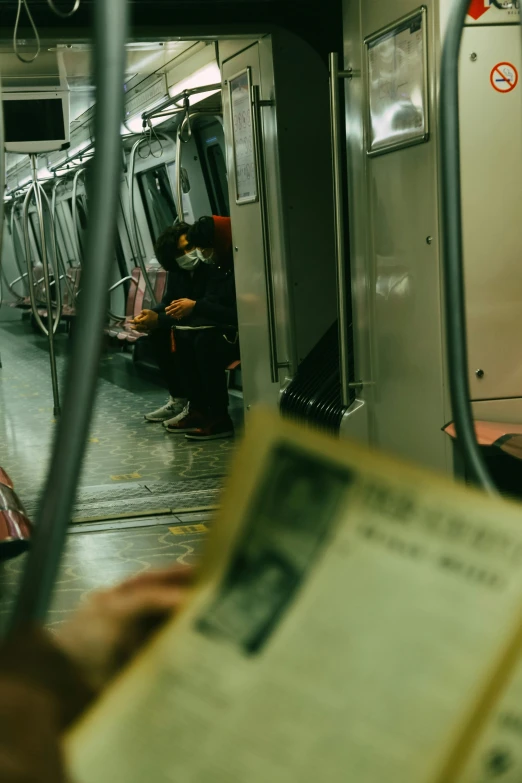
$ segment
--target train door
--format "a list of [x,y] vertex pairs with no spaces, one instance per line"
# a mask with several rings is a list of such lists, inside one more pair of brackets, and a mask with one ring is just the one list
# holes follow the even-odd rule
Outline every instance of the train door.
[[[238,43],[236,53],[225,46],[221,51],[224,119],[230,210],[232,224],[244,398],[246,410],[258,402],[277,407],[281,392],[291,380],[300,364],[336,319],[335,271],[331,171],[331,150],[328,123],[328,75],[325,66],[303,42],[288,34],[268,36],[250,45]],[[311,121],[309,95],[313,95],[314,112],[326,122]],[[295,88],[305,78],[310,91]]]
[[[290,367],[289,345],[284,330],[278,328],[275,309],[273,273],[271,267],[274,251],[281,253],[281,246],[276,249],[269,233],[266,176],[267,172],[259,170],[259,153],[256,161],[256,146],[261,146],[268,138],[270,117],[266,116],[274,113],[273,106],[259,107],[260,100],[274,103],[274,82],[270,64],[261,62],[260,47],[257,43],[224,64],[223,75],[225,86],[223,97],[229,169],[230,201],[235,257],[235,269],[242,363],[244,401],[246,409],[260,400],[277,405],[280,389],[280,373]],[[273,123],[272,119],[272,148],[270,152],[265,148],[265,161],[270,160],[274,177]],[[256,108],[251,105],[251,87],[258,91]],[[256,120],[261,119],[262,126],[256,128]],[[241,145],[248,146],[243,152]]]

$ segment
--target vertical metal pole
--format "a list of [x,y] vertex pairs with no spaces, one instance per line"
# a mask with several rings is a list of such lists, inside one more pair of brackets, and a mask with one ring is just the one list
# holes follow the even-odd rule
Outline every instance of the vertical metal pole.
[[462,232],[459,108],[459,58],[462,34],[470,0],[454,0],[443,47],[441,63],[440,106],[442,210],[443,226],[443,255],[446,337],[451,402],[458,443],[461,448],[468,473],[474,482],[493,495],[497,490],[484,462],[475,434],[468,374],[467,332],[465,310],[465,289],[463,265],[463,245]]
[[344,211],[341,139],[339,124],[339,79],[351,74],[339,71],[337,53],[329,53],[330,82],[330,107],[334,206],[335,245],[337,277],[340,363],[341,400],[344,407],[348,407],[350,403],[349,370],[349,349],[348,342],[349,318],[347,302],[344,222]]
[[175,163],[176,169],[175,181],[176,189],[176,204],[178,215],[178,221],[183,223],[184,219],[183,197],[182,180],[182,175],[181,168],[182,156],[181,152],[182,148],[182,141],[181,137],[182,127],[180,124],[176,136],[176,159]]
[[273,276],[269,213],[268,206],[268,189],[267,185],[261,107],[268,103],[261,100],[260,89],[258,85],[252,85],[251,92],[253,134],[255,149],[255,159],[261,221],[267,304],[267,319],[269,342],[269,354],[271,378],[272,383],[279,383],[279,368],[288,367],[289,362],[279,362],[277,339],[277,325]]
[[[50,287],[50,279],[43,212],[42,199],[40,190],[41,186],[38,181],[37,160],[35,153],[30,155],[33,184],[39,227],[44,281],[46,295],[47,317],[47,334],[54,406],[54,417],[60,416],[60,402],[54,338],[53,310]],[[59,290],[60,284],[59,275],[55,269],[55,285],[57,300],[57,307],[59,311]]]
[[31,622],[44,620],[49,606],[70,519],[91,419],[96,390],[98,370],[107,306],[107,294],[112,263],[121,167],[121,146],[120,131],[124,108],[125,45],[128,27],[128,0],[97,0],[94,11],[96,50],[94,54],[96,93],[95,135],[96,148],[91,171],[92,183],[88,181],[90,200],[92,207],[87,236],[85,268],[82,279],[82,295],[79,299],[77,325],[72,338],[72,348],[67,370],[63,408],[54,443],[51,464],[36,520],[34,540],[28,556],[10,630]]

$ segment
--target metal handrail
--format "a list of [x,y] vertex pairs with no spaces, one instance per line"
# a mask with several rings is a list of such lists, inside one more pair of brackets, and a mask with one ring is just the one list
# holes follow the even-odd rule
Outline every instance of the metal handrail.
[[[23,212],[24,230],[29,277],[31,306],[34,319],[41,330],[47,337],[48,343],[54,406],[54,415],[58,416],[60,412],[59,390],[54,340],[54,336],[61,318],[62,309],[61,300],[61,285],[56,285],[56,309],[53,322],[53,304],[51,298],[49,268],[43,211],[42,194],[46,200],[46,204],[51,218],[49,201],[42,186],[38,181],[37,159],[35,154],[31,154],[30,158],[33,181],[33,185],[26,195]],[[29,202],[34,193],[39,226],[42,265],[43,269],[47,312],[47,328],[43,323],[38,310],[34,288],[33,272],[30,258],[29,235]],[[53,258],[53,272],[55,279],[58,275],[54,242],[52,242]]]
[[446,334],[450,395],[457,440],[461,448],[466,467],[472,480],[492,495],[497,491],[480,451],[475,433],[468,373],[467,331],[466,327],[461,200],[460,140],[459,117],[459,58],[462,35],[470,0],[454,0],[446,31],[441,60],[440,103],[441,167],[442,214],[443,222],[443,257]]
[[25,279],[28,275],[27,271],[21,275],[10,282],[4,277],[6,281],[7,286],[13,295],[22,300],[25,298],[25,294],[19,294],[11,288],[15,285],[15,284],[23,280],[25,284]]
[[276,311],[275,310],[275,297],[272,268],[270,228],[268,209],[268,197],[266,177],[266,170],[262,132],[262,125],[261,106],[272,106],[272,101],[262,101],[260,95],[260,88],[256,85],[252,85],[251,91],[253,133],[255,149],[255,157],[261,218],[263,250],[264,254],[265,277],[267,301],[270,367],[272,383],[277,383],[279,379],[279,368],[289,367],[289,362],[280,362],[278,357]]
[[[129,161],[128,179],[129,201],[129,221],[131,242],[137,260],[143,275],[145,284],[150,297],[153,304],[157,304],[157,301],[154,290],[150,281],[139,243],[136,214],[135,211],[135,201],[134,197],[135,191],[135,187],[134,180],[136,155],[140,146],[145,142],[150,142],[147,138],[142,136],[134,144],[131,150]],[[155,135],[163,137],[166,140],[172,142],[172,138],[162,131],[157,131]]]
[[[175,106],[180,100],[184,100],[188,98],[192,95],[198,94],[204,92],[221,91],[222,87],[221,82],[209,85],[184,90],[175,96],[166,100],[155,108],[145,112],[141,116],[144,123],[163,112],[170,106]],[[177,107],[175,108],[179,108],[183,111],[185,107]]]
[[[47,337],[49,336],[48,328],[44,325],[38,312],[38,308],[36,300],[35,288],[38,282],[34,280],[33,271],[33,267],[31,259],[31,252],[29,232],[29,224],[28,215],[30,199],[35,187],[34,185],[28,190],[25,198],[23,208],[23,229],[26,257],[29,296],[31,303],[31,309],[36,322],[43,334]],[[59,318],[55,317],[51,330],[55,334],[58,327]],[[52,313],[52,301],[50,306],[47,311]],[[56,315],[60,315],[57,310]]]
[[120,131],[124,108],[125,48],[128,26],[128,0],[96,0],[94,11],[95,33],[97,49],[94,61],[97,95],[95,122],[96,153],[93,161],[91,211],[87,240],[85,272],[83,276],[83,295],[79,300],[79,312],[68,365],[62,416],[58,424],[50,468],[36,520],[33,545],[29,552],[10,628],[15,629],[32,622],[45,620],[65,540],[77,487],[93,409],[106,312],[106,298],[113,258],[114,237],[122,161],[120,153]]
[[[131,274],[118,281],[109,288],[109,293],[111,293],[118,288],[118,287],[126,282],[130,282],[137,286],[138,286],[138,283]],[[120,316],[115,314],[109,309],[108,312],[109,318],[116,322],[123,322],[127,319],[127,315]]]
[[119,286],[128,281],[130,281],[137,285],[137,281],[131,276],[133,275],[129,275],[123,278],[122,278],[114,284],[108,289],[110,293],[117,289]]
[[344,209],[341,140],[339,121],[340,102],[339,97],[339,78],[350,78],[351,72],[339,70],[337,52],[329,53],[330,87],[330,110],[333,184],[334,192],[334,218],[338,311],[341,401],[343,406],[347,408],[350,404],[349,351],[348,334],[349,328],[349,315],[347,306],[346,267],[344,225]]
[[77,154],[67,156],[64,160],[57,164],[53,166],[49,167],[49,171],[54,174],[56,172],[60,169],[65,167],[68,164],[76,160],[80,160],[80,166],[84,155],[94,149],[94,142],[92,142],[89,144]]

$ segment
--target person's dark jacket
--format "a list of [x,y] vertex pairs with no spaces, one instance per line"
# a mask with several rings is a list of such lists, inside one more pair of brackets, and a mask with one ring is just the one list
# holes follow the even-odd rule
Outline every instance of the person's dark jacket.
[[[162,300],[154,309],[159,315],[159,322],[161,327],[169,328],[174,325],[193,326],[210,325],[229,326],[237,326],[237,320],[235,282],[232,268],[226,269],[217,264],[206,264],[200,263],[192,273],[178,268],[169,272],[165,295]],[[186,298],[196,301],[192,314],[178,322],[167,315],[165,309],[173,300]]]
[[[169,328],[174,325],[189,326],[215,325],[222,326],[237,326],[236,296],[233,265],[232,239],[230,218],[213,216],[214,226],[214,245],[215,263],[207,264],[200,262],[193,272],[184,271],[176,265],[168,275],[166,291],[162,301],[154,309],[159,315],[160,326]],[[173,300],[187,298],[197,302],[190,316],[178,322],[169,317],[164,310]]]

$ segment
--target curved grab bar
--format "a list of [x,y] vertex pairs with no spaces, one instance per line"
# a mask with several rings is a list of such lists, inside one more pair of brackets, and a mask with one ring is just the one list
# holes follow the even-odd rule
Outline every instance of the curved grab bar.
[[[128,179],[129,201],[129,224],[131,228],[131,242],[134,246],[133,251],[137,260],[143,275],[146,287],[153,304],[157,304],[157,300],[147,272],[146,265],[141,252],[139,241],[136,221],[135,204],[134,196],[135,192],[134,179],[136,155],[140,146],[148,139],[142,135],[134,144],[131,150],[129,162]],[[165,133],[157,130],[156,135],[161,136],[166,140],[172,142],[172,139]]]
[[10,627],[13,630],[31,622],[44,620],[48,609],[70,519],[93,409],[106,310],[106,299],[112,262],[122,160],[120,132],[124,111],[125,45],[128,27],[128,0],[96,0],[94,11],[95,37],[97,55],[94,60],[97,101],[95,111],[95,136],[98,141],[93,163],[91,199],[92,206],[87,238],[85,273],[82,277],[84,295],[79,300],[79,316],[72,338],[72,348],[68,364],[63,409],[53,447],[52,459],[36,520],[33,545],[29,552]]
[[129,281],[135,284],[136,285],[138,285],[137,281],[130,275],[127,276],[123,278],[122,278],[114,284],[108,289],[110,293],[117,289],[118,287],[124,283]]
[[476,439],[470,395],[466,330],[461,200],[459,105],[459,58],[462,34],[470,0],[454,0],[443,46],[441,62],[440,103],[441,163],[442,214],[443,220],[443,256],[446,334],[451,404],[458,442],[461,446],[465,464],[473,481],[493,495],[497,490],[485,464]]
[[[31,196],[37,189],[37,186],[33,183],[29,189],[24,200],[23,211],[23,227],[27,268],[27,274],[29,285],[29,294],[32,312],[38,326],[45,336],[49,338],[49,330],[44,324],[38,312],[38,308],[36,298],[35,287],[39,282],[34,280],[33,271],[33,267],[31,261],[31,253],[29,233],[29,222],[28,213]],[[50,324],[51,331],[54,335],[58,327],[60,314],[57,309],[55,316],[54,323]],[[53,306],[49,299],[48,287],[46,282],[46,290],[48,314],[52,320],[52,314]],[[45,251],[45,238],[42,236],[42,261]],[[37,211],[39,211],[38,202],[37,203]],[[35,192],[35,200],[37,196]]]
[[[42,199],[43,193],[50,215],[50,207],[47,196],[37,178],[37,159],[35,154],[31,154],[30,158],[33,181],[24,201],[23,216],[24,230],[30,287],[30,297],[33,316],[37,324],[48,340],[49,356],[55,416],[59,415],[60,409],[58,380],[54,340],[54,336],[61,318],[61,285],[56,285],[56,309],[53,323],[53,304],[51,299],[49,266],[48,262]],[[33,273],[30,254],[28,225],[29,221],[28,212],[31,194],[34,194],[39,227],[43,271],[47,312],[47,327],[45,327],[38,311],[34,286]],[[53,270],[55,278],[57,277],[56,260],[54,255],[53,260]],[[53,244],[53,256],[56,251]]]
[[[56,240],[55,222],[52,214],[51,207],[47,194],[42,186],[39,186],[39,190],[44,199],[49,218],[51,233],[51,249],[52,261],[51,265],[53,270],[54,280],[51,285],[57,280],[66,279],[66,270],[62,268],[62,275],[60,275],[58,265],[58,256]],[[56,320],[59,324],[62,315],[63,305],[61,286],[57,284],[56,289],[56,300],[55,305],[56,311]],[[45,255],[47,260],[47,248]],[[43,210],[42,212],[42,222],[43,220]],[[45,274],[45,265],[44,267],[44,276]]]
[[25,296],[17,293],[12,288],[15,284],[23,280],[24,282],[24,288],[25,286],[25,279],[29,274],[26,272],[21,275],[10,282],[6,281],[8,288],[12,294],[21,300],[23,300]]

